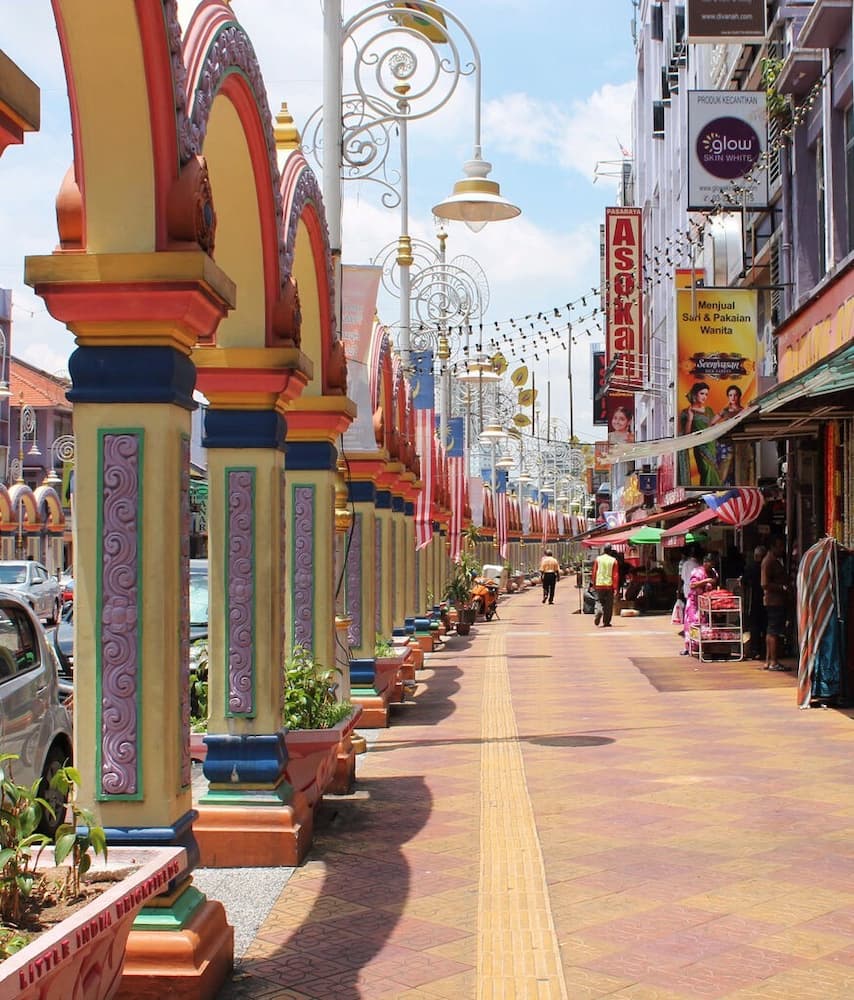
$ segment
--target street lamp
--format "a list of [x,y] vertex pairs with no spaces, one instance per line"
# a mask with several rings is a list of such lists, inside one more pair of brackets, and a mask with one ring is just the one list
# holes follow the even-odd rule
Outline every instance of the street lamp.
[[10,463],[8,479],[18,482],[24,482],[24,451],[26,442],[31,441],[31,446],[27,452],[29,456],[37,457],[41,455],[37,440],[37,419],[35,410],[31,406],[23,404],[23,393],[19,400],[19,443],[18,458]]
[[[491,167],[481,156],[480,112],[481,96],[481,66],[479,52],[468,29],[453,12],[432,0],[420,2],[416,13],[383,1],[370,4],[342,24],[342,0],[326,0],[324,15],[324,68],[322,136],[313,149],[323,148],[323,189],[336,281],[336,317],[340,317],[341,196],[342,168],[348,177],[378,180],[397,195],[396,203],[383,196],[386,206],[401,205],[397,260],[400,276],[400,313],[399,350],[406,363],[410,354],[410,267],[413,261],[409,224],[408,161],[408,122],[433,114],[450,100],[462,78],[472,75],[475,85],[475,117],[474,158],[465,165],[466,179],[458,184],[453,196],[433,209],[436,216],[463,220],[473,227],[519,215],[521,210],[501,197],[496,183],[486,179]],[[373,176],[386,157],[392,128],[399,134],[400,151],[399,196],[390,182]],[[355,49],[354,78],[357,95],[344,95],[342,49],[348,43]],[[471,54],[470,62],[455,40],[454,34],[461,34]]]
[[2,329],[0,329],[0,400],[7,399],[11,396],[11,391],[9,385],[7,371],[7,342],[6,337]]
[[75,435],[67,434],[58,437],[54,440],[50,448],[51,468],[44,482],[55,488],[62,485],[62,480],[56,470],[58,465],[63,465],[68,462],[74,463],[76,454]]

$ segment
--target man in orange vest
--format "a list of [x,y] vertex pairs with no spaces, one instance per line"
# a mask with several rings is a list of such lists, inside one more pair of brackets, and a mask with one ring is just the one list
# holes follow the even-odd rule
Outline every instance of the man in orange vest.
[[597,627],[602,622],[602,627],[611,627],[611,621],[613,612],[614,598],[619,586],[619,565],[612,548],[608,545],[593,563],[591,580],[597,595],[594,623]]

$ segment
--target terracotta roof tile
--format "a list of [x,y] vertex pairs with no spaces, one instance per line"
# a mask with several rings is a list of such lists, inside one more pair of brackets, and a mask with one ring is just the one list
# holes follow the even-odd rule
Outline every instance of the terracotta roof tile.
[[71,385],[68,379],[52,375],[12,356],[10,360],[10,387],[11,395],[10,402],[12,406],[19,405],[21,394],[23,394],[23,404],[37,408],[58,408],[70,410],[71,406],[65,394]]

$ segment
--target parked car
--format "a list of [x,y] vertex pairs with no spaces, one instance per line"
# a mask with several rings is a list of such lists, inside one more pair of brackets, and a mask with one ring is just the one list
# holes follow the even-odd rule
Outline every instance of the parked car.
[[73,600],[74,594],[74,577],[67,571],[60,577],[61,591],[61,598],[63,605]]
[[48,631],[48,637],[58,662],[60,689],[60,698],[64,703],[69,699],[73,691],[74,665],[74,644],[73,617],[74,607],[72,602],[64,603],[61,617],[57,624]]
[[20,758],[10,764],[10,772],[17,783],[30,785],[40,778],[40,793],[53,807],[55,815],[44,814],[40,829],[51,836],[64,818],[64,798],[49,786],[50,779],[59,768],[72,761],[72,738],[71,717],[66,707],[60,703],[58,666],[44,630],[26,600],[16,593],[0,588],[0,748],[2,752],[16,754]]
[[208,559],[192,559],[190,563],[189,582],[189,599],[190,639],[191,643],[207,638],[208,628],[208,607],[209,603],[208,570]]
[[27,602],[39,618],[45,619],[50,624],[55,624],[59,619],[62,606],[62,587],[58,580],[49,574],[44,565],[33,560],[22,560],[18,561],[0,561],[0,587],[16,592]]

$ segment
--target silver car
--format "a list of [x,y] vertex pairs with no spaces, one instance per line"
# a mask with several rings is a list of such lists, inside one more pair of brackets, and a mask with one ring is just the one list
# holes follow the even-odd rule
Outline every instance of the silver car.
[[59,768],[72,761],[72,733],[70,712],[59,701],[58,663],[41,625],[26,602],[16,594],[0,588],[0,752],[19,755],[9,766],[13,779],[19,784],[31,785],[41,778],[40,793],[54,808],[56,816],[44,815],[41,826],[43,832],[52,835],[63,818],[63,797],[48,788],[50,779]]
[[31,559],[19,561],[0,561],[0,587],[18,593],[30,606],[39,618],[45,619],[50,624],[55,624],[59,619],[62,607],[62,586],[56,578],[50,575],[44,565]]

